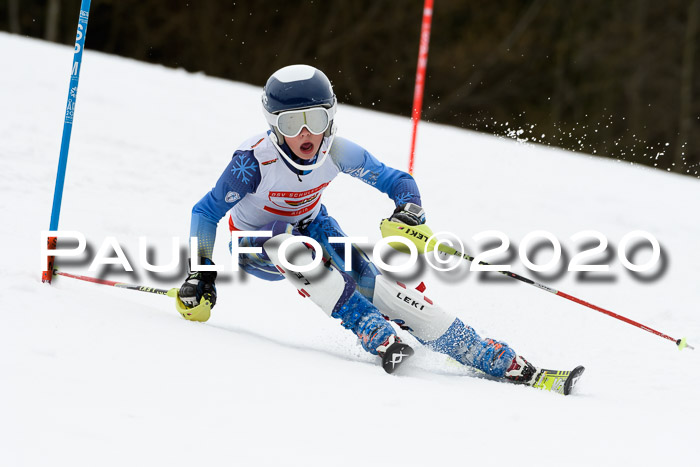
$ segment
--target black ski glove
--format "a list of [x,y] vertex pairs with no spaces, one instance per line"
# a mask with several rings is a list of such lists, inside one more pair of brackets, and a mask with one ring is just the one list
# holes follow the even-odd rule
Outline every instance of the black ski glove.
[[412,226],[423,224],[425,223],[425,213],[422,207],[413,203],[407,203],[396,207],[389,221],[398,222]]
[[[199,304],[201,299],[204,298],[210,301],[212,308],[215,305],[217,296],[215,282],[217,275],[217,271],[198,271],[192,272],[190,266],[188,277],[179,290],[179,298],[186,307],[193,308]],[[200,264],[205,265],[214,265],[213,261],[208,258],[200,258]]]

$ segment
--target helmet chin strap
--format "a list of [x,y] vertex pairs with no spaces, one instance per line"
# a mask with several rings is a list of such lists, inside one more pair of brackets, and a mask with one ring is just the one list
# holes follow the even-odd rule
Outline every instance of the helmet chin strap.
[[[281,156],[292,166],[301,171],[311,171],[321,166],[329,155],[336,131],[335,125],[333,125],[328,141],[327,147],[321,159],[312,164],[306,165],[299,164],[293,161],[279,145],[277,140],[279,136],[275,128],[273,128],[273,133],[270,139]],[[323,143],[319,150],[323,149]]]

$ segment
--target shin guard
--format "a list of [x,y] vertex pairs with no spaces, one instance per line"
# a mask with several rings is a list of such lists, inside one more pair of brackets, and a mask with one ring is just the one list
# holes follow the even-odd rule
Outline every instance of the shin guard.
[[[304,297],[308,297],[329,316],[351,297],[355,291],[355,283],[350,277],[331,266],[326,267],[322,262],[310,271],[304,273],[289,271],[282,267],[279,257],[279,249],[282,242],[294,236],[286,233],[275,236],[266,241],[263,245],[264,250],[272,262],[280,272],[298,291]],[[313,259],[312,249],[298,242],[289,248],[290,255],[306,264],[310,263]]]
[[444,334],[455,320],[456,316],[446,312],[416,289],[408,289],[405,285],[388,279],[379,274],[376,278],[373,300],[374,305],[378,308],[380,312],[403,328],[407,330],[422,342],[432,341],[437,339]]

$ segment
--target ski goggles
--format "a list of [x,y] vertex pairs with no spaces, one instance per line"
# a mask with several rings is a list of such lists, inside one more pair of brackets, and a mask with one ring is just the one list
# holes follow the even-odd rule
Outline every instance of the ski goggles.
[[287,111],[277,114],[265,113],[269,123],[278,129],[280,133],[286,137],[292,138],[298,136],[305,126],[314,136],[323,133],[328,129],[336,107],[329,109],[322,107],[314,107],[305,109]]

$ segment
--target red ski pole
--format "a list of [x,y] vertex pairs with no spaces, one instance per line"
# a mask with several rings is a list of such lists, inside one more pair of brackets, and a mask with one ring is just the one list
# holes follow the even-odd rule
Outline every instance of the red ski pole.
[[59,275],[63,276],[88,282],[128,289],[161,295],[166,295],[170,297],[174,297],[177,296],[178,288],[173,288],[166,290],[146,286],[129,284],[120,282],[112,281],[86,276],[72,274],[54,269],[54,275]]
[[189,308],[181,302],[178,296],[179,288],[161,289],[147,286],[130,284],[68,273],[54,268],[53,273],[54,276],[58,275],[83,281],[126,289],[167,296],[175,299],[175,303],[176,309],[182,317],[189,321],[206,322],[210,317],[210,313],[212,305],[209,300],[203,299],[199,305]]
[[[442,243],[437,242],[431,229],[425,225],[409,226],[383,219],[380,226],[383,237],[395,235],[407,238],[418,247],[419,253],[426,253],[435,249],[436,244],[439,251],[451,255],[456,256],[471,262],[474,258]],[[686,342],[686,338],[676,339],[652,328],[633,320],[565,293],[549,287],[509,271],[495,271],[499,273],[531,285],[543,290],[600,312],[651,333],[675,343],[681,351],[686,347],[694,350],[694,347]],[[479,261],[480,265],[489,265],[487,262]]]

